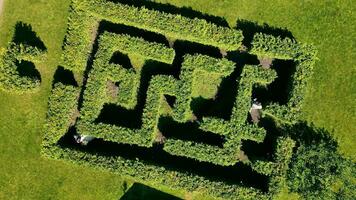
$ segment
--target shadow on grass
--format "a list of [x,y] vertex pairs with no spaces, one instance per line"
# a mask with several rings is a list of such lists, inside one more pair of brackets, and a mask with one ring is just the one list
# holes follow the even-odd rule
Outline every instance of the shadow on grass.
[[65,85],[71,85],[77,87],[78,87],[78,84],[75,79],[73,72],[62,67],[63,66],[58,66],[56,71],[55,72],[53,81],[53,85],[57,83],[61,83]]
[[134,183],[130,188],[119,200],[165,200],[183,200],[175,196],[171,195],[142,184],[138,183]]
[[18,71],[20,76],[23,77],[28,77],[32,79],[41,81],[41,77],[40,73],[35,67],[34,63],[27,61],[24,60],[20,62],[16,61],[17,71]]
[[31,46],[36,47],[41,50],[46,50],[46,48],[44,44],[34,31],[32,30],[32,26],[28,24],[21,22],[17,22],[15,26],[15,31],[13,39],[13,42],[19,44],[25,44]]

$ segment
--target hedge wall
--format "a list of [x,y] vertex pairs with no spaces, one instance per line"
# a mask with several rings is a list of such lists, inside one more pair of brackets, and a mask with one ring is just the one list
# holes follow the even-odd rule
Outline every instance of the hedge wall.
[[242,31],[218,26],[201,19],[196,18],[192,19],[181,16],[147,9],[143,7],[139,8],[118,3],[114,3],[109,1],[103,0],[96,1],[90,0],[72,0],[71,14],[69,18],[69,22],[68,29],[64,46],[64,52],[62,58],[62,64],[69,69],[76,71],[84,71],[89,54],[92,49],[92,43],[95,37],[99,21],[104,20],[119,24],[123,24],[158,33],[170,38],[189,41],[217,47],[226,50],[237,50],[241,45],[243,38]]
[[288,105],[279,105],[275,103],[268,105],[267,109],[264,110],[264,113],[271,115],[284,121],[295,122],[299,119],[306,88],[309,80],[312,75],[315,62],[317,60],[316,49],[311,45],[299,43],[289,38],[282,39],[282,38],[259,33],[254,36],[252,43],[252,48],[250,52],[262,58],[272,58],[287,60],[293,60],[296,64],[296,70],[289,85]]

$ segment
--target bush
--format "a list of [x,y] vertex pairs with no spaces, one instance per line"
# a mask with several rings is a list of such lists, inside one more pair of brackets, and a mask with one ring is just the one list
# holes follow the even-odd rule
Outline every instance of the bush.
[[20,44],[10,43],[7,50],[2,50],[0,57],[0,89],[11,92],[16,93],[34,92],[38,90],[40,84],[40,80],[34,77],[21,76],[17,68],[17,63],[21,63],[23,61],[30,61],[36,63],[42,62],[45,58],[45,52],[38,49],[38,48],[30,46],[24,44]]
[[292,191],[297,192],[304,198],[313,199],[352,199],[356,196],[355,189],[355,183],[350,182],[351,179],[356,180],[355,173],[356,175],[356,165],[350,161],[348,161],[343,158],[337,153],[335,148],[325,143],[321,143],[319,144],[315,144],[308,146],[303,145],[299,147],[292,161],[290,174],[288,172],[288,184]]

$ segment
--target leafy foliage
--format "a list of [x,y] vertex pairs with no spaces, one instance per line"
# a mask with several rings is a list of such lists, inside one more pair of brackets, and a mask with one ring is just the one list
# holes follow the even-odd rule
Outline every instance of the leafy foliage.
[[[191,108],[192,98],[201,97],[207,99],[215,99],[222,81],[236,70],[235,63],[224,58],[219,59],[199,54],[183,55],[179,77],[168,75],[153,75],[149,82],[139,127],[133,128],[100,122],[97,118],[106,104],[111,104],[131,111],[137,108],[143,79],[148,66],[130,68],[109,62],[112,55],[117,52],[127,54],[129,58],[138,58],[142,61],[153,60],[172,65],[175,55],[174,50],[162,44],[127,35],[104,32],[98,38],[98,48],[89,73],[83,96],[83,100],[80,110],[80,116],[76,122],[76,128],[79,134],[93,136],[104,141],[134,146],[140,148],[152,149],[158,137],[164,137],[158,125],[162,117],[170,117],[177,123],[195,122],[199,129],[222,135],[224,139],[223,147],[219,147],[203,143],[169,138],[162,140],[163,151],[170,155],[183,157],[220,166],[234,166],[241,161],[256,172],[269,177],[269,192],[266,194],[255,188],[240,187],[243,185],[230,184],[182,171],[177,171],[146,163],[139,159],[130,159],[116,155],[105,156],[99,153],[89,153],[82,150],[53,144],[45,153],[51,157],[64,159],[96,168],[109,170],[153,184],[163,184],[176,188],[180,188],[190,191],[201,190],[213,196],[232,199],[237,194],[242,198],[266,199],[279,192],[286,186],[286,176],[295,143],[289,136],[276,136],[275,151],[272,160],[242,158],[241,140],[250,140],[260,143],[264,142],[267,133],[265,129],[255,124],[249,124],[247,118],[251,105],[251,98],[254,86],[266,86],[274,81],[277,77],[276,71],[259,66],[245,65],[238,80],[237,95],[229,119],[205,116],[198,120]],[[241,46],[242,36],[240,31],[216,26],[200,19],[190,19],[177,15],[168,14],[143,8],[138,8],[102,0],[94,2],[90,0],[81,1],[73,0],[72,13],[64,47],[63,62],[65,67],[74,71],[83,71],[94,41],[97,27],[100,20],[105,20],[163,34],[168,38],[186,40],[216,47],[222,50],[236,50]],[[296,114],[299,112],[306,82],[311,73],[315,58],[315,51],[311,46],[300,44],[290,39],[283,39],[259,33],[255,35],[250,53],[262,57],[294,60],[297,64],[297,69],[294,75],[287,105],[270,104],[264,113],[291,123],[297,120]],[[108,83],[118,88],[117,93],[108,94]],[[175,97],[174,103],[170,104],[165,96]],[[57,105],[65,110],[65,114],[71,114],[66,106]],[[47,127],[52,127],[53,121],[47,121]],[[55,105],[63,103],[51,98]],[[66,104],[76,107],[73,103]],[[211,80],[204,80],[208,76]]]
[[32,77],[25,76],[21,76],[17,69],[17,65],[23,61],[29,61],[37,63],[42,62],[45,58],[45,52],[35,47],[29,46],[24,44],[20,44],[10,43],[7,49],[2,51],[0,55],[0,88],[6,91],[16,93],[33,92],[37,90],[40,84],[40,80],[36,78]]
[[178,15],[174,15],[144,8],[137,8],[119,3],[115,3],[104,0],[97,1],[87,0],[83,1],[73,0],[72,9],[69,26],[64,48],[63,59],[63,65],[68,68],[77,71],[83,71],[91,48],[91,44],[95,38],[94,38],[99,21],[106,20],[115,23],[127,25],[162,34],[170,38],[185,40],[218,47],[227,50],[235,50],[239,48],[243,39],[242,32],[237,30],[221,27],[198,18],[191,19]]

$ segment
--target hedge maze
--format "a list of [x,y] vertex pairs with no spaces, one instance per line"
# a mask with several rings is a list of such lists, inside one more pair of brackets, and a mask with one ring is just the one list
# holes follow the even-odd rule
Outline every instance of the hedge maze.
[[[83,84],[71,84],[67,80],[54,83],[50,98],[42,150],[44,156],[68,161],[110,171],[155,186],[163,185],[189,191],[196,191],[227,199],[268,199],[285,186],[285,176],[295,143],[280,127],[298,121],[306,85],[313,69],[316,53],[312,46],[299,43],[289,38],[283,38],[256,32],[246,53],[243,47],[243,31],[216,25],[203,19],[192,18],[105,0],[73,0],[67,33],[64,43],[61,65],[70,73],[83,75]],[[34,60],[41,52],[34,48],[10,45],[6,54],[8,64],[3,61],[0,69],[7,74],[0,82],[2,87],[16,90],[34,88],[39,82],[19,78],[10,68],[14,60]],[[262,120],[258,123],[252,123],[249,115],[252,99],[257,96],[262,99]],[[84,135],[96,138],[86,145],[75,143],[74,135]],[[284,100],[279,102],[278,88],[276,84],[286,88]],[[253,58],[242,61],[232,56],[237,54]],[[258,61],[271,60],[271,66],[263,67]],[[292,67],[286,74],[283,68]],[[115,31],[115,26],[122,27]],[[104,28],[103,24],[111,24]]]

